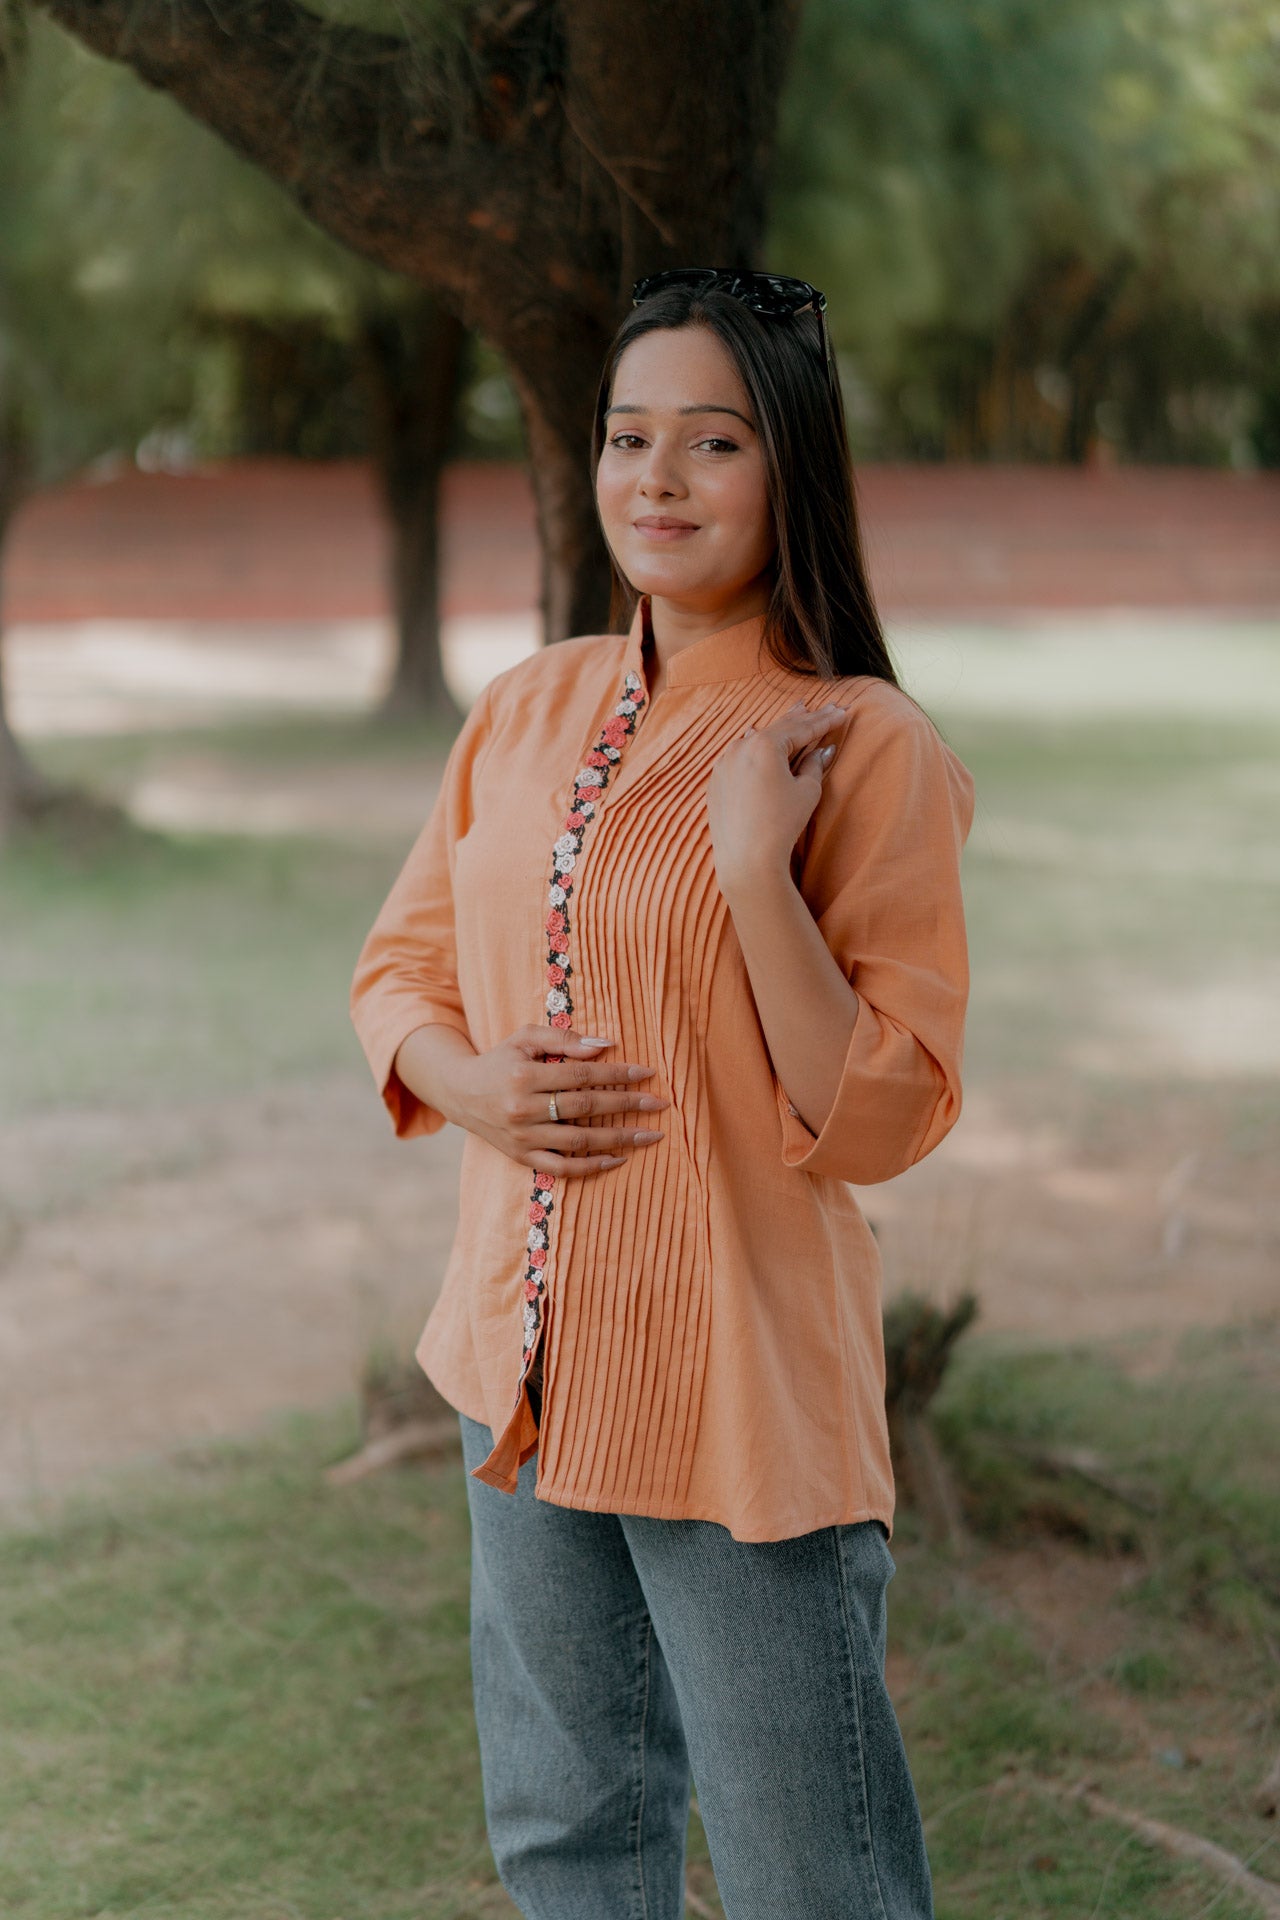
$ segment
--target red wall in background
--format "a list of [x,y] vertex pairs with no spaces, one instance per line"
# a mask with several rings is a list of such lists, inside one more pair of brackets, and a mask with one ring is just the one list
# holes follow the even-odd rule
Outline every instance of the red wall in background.
[[[858,469],[859,500],[873,584],[886,614],[926,616],[1113,607],[1218,608],[1270,613],[1280,610],[1280,473],[1244,474],[1200,469],[867,465]],[[29,501],[15,523],[6,565],[5,615],[9,622],[61,621],[97,617],[239,619],[362,617],[384,612],[385,532],[372,473],[364,462],[309,463],[264,460],[219,464],[179,476],[128,470],[115,479],[79,482]],[[518,610],[536,605],[538,571],[533,502],[523,468],[464,462],[448,470],[444,495],[447,613]]]

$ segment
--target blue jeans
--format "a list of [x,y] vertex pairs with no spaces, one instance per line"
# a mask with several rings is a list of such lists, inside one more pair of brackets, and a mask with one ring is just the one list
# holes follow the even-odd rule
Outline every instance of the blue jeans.
[[744,1544],[719,1523],[573,1510],[535,1499],[536,1455],[524,1464],[514,1497],[470,1477],[494,1445],[491,1429],[460,1414],[472,1531],[471,1652],[487,1829],[501,1881],[527,1920],[682,1920],[690,1771],[727,1920],[933,1920],[931,1878],[913,1780],[884,1676],[887,1584],[896,1568],[880,1521],[833,1525],[784,1541]]

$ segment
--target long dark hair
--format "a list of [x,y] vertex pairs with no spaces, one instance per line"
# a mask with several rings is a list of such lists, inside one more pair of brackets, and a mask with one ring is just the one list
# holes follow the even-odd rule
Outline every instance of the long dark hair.
[[[726,292],[678,286],[656,292],[628,311],[608,349],[597,393],[591,445],[592,486],[606,439],[605,419],[618,360],[628,345],[651,329],[709,326],[729,350],[749,397],[762,446],[777,543],[772,593],[765,615],[765,649],[785,669],[831,678],[867,674],[898,683],[868,581],[859,528],[853,471],[837,370],[824,368],[816,314],[804,313],[785,318],[761,317]],[[610,618],[615,631],[627,629],[640,596],[609,553],[612,579]]]

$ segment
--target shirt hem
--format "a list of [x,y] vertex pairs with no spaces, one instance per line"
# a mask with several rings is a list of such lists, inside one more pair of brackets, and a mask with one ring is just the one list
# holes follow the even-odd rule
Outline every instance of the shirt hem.
[[700,1520],[724,1526],[734,1539],[747,1544],[763,1544],[802,1536],[829,1526],[855,1524],[871,1519],[881,1520],[892,1537],[894,1505],[882,1503],[837,1509],[786,1532],[761,1532],[746,1527],[739,1531],[721,1513],[665,1502],[639,1507],[618,1508],[615,1497],[598,1491],[575,1492],[542,1483],[535,1486],[535,1497],[547,1503],[572,1509],[668,1520]]
[[[461,1412],[478,1424],[489,1426],[489,1416],[481,1394],[473,1400],[468,1392],[459,1393],[452,1384],[447,1384],[444,1376],[436,1371],[434,1358],[424,1358],[426,1338],[425,1331],[415,1351],[415,1359],[423,1373],[444,1399],[457,1412]],[[473,1412],[473,1406],[481,1410]]]

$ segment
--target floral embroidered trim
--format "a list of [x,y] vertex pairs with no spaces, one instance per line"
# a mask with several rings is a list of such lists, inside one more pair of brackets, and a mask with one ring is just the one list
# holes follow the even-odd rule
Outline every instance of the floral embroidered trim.
[[[642,679],[633,672],[626,673],[623,694],[576,777],[563,832],[555,842],[547,917],[546,1010],[550,1024],[566,1031],[572,1026],[573,1005],[569,983],[574,970],[569,958],[569,905],[574,883],[572,877],[588,827],[600,797],[647,700]],[[549,1221],[554,1208],[555,1175],[536,1171],[528,1214],[528,1256],[523,1289],[523,1347],[516,1402],[530,1367],[543,1318],[545,1301],[545,1271],[550,1244]],[[565,1055],[544,1054],[546,1062],[561,1062]]]

